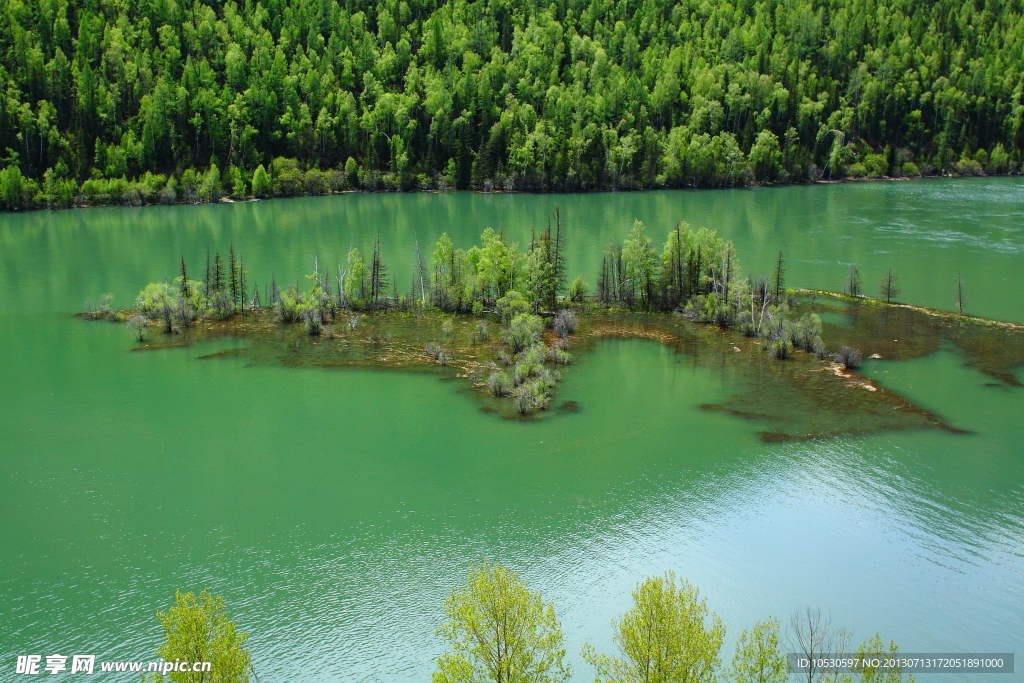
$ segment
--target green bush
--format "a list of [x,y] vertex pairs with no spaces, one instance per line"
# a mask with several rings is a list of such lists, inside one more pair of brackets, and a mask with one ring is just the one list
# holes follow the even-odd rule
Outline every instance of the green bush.
[[269,175],[261,163],[254,171],[252,179],[252,192],[254,196],[260,198],[268,196],[271,190],[271,180]]
[[846,173],[849,177],[858,178],[862,178],[868,176],[868,171],[865,165],[859,162],[847,167]]
[[306,193],[313,195],[318,195],[325,194],[330,192],[326,174],[318,169],[311,169],[305,172],[303,180],[303,186]]
[[495,370],[488,377],[486,384],[489,390],[493,396],[498,397],[508,396],[513,389],[513,383],[511,377],[505,371]]
[[986,167],[988,173],[998,174],[1011,172],[1014,168],[1009,155],[1005,150],[1002,143],[998,143],[992,149]]
[[769,342],[767,346],[767,351],[770,357],[781,360],[787,359],[792,355],[793,349],[793,344],[788,338],[780,337]]
[[887,175],[888,169],[888,164],[885,156],[880,154],[869,154],[864,157],[863,164],[868,178],[879,178]]
[[83,182],[81,189],[83,195],[90,204],[96,205],[100,205],[109,203],[108,180],[101,178],[92,178]]
[[302,315],[304,299],[304,295],[293,287],[288,287],[280,292],[276,305],[276,312],[280,321],[286,324],[297,322]]
[[981,176],[984,172],[980,163],[976,160],[965,157],[955,164],[953,166],[953,171],[962,176]]
[[509,346],[512,353],[516,355],[539,341],[544,325],[543,319],[539,316],[527,313],[520,313],[513,318],[507,328],[502,334],[502,341]]
[[277,157],[271,163],[272,190],[275,195],[294,196],[302,194],[304,187],[304,173],[300,170],[296,159]]

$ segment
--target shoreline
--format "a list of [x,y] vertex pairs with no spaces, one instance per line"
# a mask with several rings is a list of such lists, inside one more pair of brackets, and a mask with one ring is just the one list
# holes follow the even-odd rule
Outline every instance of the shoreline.
[[963,321],[986,326],[1019,331],[1024,331],[1024,324],[987,318],[916,305],[896,302],[888,302],[876,297],[862,296],[855,296],[831,290],[808,288],[790,288],[789,291],[801,296],[826,297],[842,301],[910,310],[941,319],[948,322],[955,321]]
[[[863,295],[853,296],[839,291],[815,288],[794,287],[784,290],[792,295],[811,298],[820,297],[853,303],[914,311],[949,322],[967,322],[988,327],[1019,331],[1024,331],[1024,323],[1006,321],[894,301],[888,302],[880,298]],[[136,309],[116,309],[109,311],[109,316],[90,318],[88,313],[83,311],[75,312],[73,316],[89,320],[107,320],[111,322],[124,322],[132,314],[136,313]],[[566,308],[586,314],[593,314],[595,303],[591,302],[580,304],[573,303],[563,296],[559,296],[559,301]],[[609,314],[623,314],[640,312],[622,308],[610,307],[601,307],[598,312]],[[248,309],[250,314],[259,315],[271,312],[273,307],[265,305]],[[241,323],[244,330],[245,314],[234,314],[242,320],[216,321],[212,320],[196,321],[204,324],[232,322]],[[362,315],[369,313],[394,313],[409,315],[402,311],[352,311],[352,313]],[[668,311],[644,311],[644,314],[662,314],[670,317],[676,313]],[[427,314],[452,315],[438,310],[427,309]],[[153,318],[148,324],[155,326],[159,323]],[[483,311],[488,314],[494,311]],[[116,319],[110,316],[121,316]]]
[[946,174],[908,176],[848,177],[831,180],[822,179],[805,182],[752,182],[724,187],[676,186],[629,188],[608,188],[566,191],[494,190],[469,189],[463,190],[445,189],[375,190],[349,189],[323,192],[315,194],[305,193],[259,197],[253,195],[235,198],[226,195],[215,201],[177,201],[169,203],[157,202],[134,204],[126,201],[95,204],[85,202],[62,206],[50,206],[42,205],[0,210],[0,214],[99,208],[144,208],[158,206],[195,206],[259,202],[272,200],[332,196],[350,194],[442,194],[460,192],[489,195],[582,195],[626,192],[631,193],[670,190],[688,190],[692,191],[771,188],[874,182],[898,182],[920,180],[976,179],[1024,176],[1023,172],[970,175]]

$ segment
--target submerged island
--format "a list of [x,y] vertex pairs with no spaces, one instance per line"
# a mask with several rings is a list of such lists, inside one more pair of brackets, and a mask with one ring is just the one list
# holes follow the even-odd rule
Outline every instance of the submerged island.
[[250,345],[206,355],[204,359],[243,354],[253,362],[303,367],[435,368],[464,379],[485,399],[481,409],[519,419],[536,419],[541,410],[579,410],[578,402],[554,403],[555,388],[567,366],[602,338],[642,338],[664,343],[698,363],[713,363],[729,374],[740,389],[722,403],[701,407],[764,423],[761,439],[777,441],[928,427],[965,432],[856,371],[865,359],[910,359],[949,345],[1002,386],[1020,386],[1013,369],[1024,362],[1023,326],[896,303],[900,284],[891,270],[879,285],[880,299],[867,297],[857,268],[850,268],[845,292],[788,288],[784,254],[778,253],[770,276],[743,275],[734,246],[712,230],[676,223],[659,251],[638,220],[622,241],[606,245],[593,289],[582,274],[568,280],[565,263],[566,232],[558,209],[524,247],[507,239],[503,230],[484,229],[479,244],[460,249],[443,233],[428,257],[417,244],[410,287],[401,293],[382,252],[379,235],[370,255],[351,248],[344,263],[328,268],[317,259],[302,281],[282,285],[272,273],[262,287],[253,283],[240,254],[231,246],[225,260],[218,251],[207,255],[202,279],[194,279],[184,258],[179,259],[177,278],[144,286],[131,311],[114,311],[108,295],[97,306],[87,301],[86,318],[123,321],[142,349],[176,347],[225,336],[244,337]]

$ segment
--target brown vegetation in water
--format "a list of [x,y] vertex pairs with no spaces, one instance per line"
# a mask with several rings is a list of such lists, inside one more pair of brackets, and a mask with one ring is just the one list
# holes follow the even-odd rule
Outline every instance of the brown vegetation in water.
[[[695,364],[720,368],[738,389],[723,403],[701,405],[702,409],[764,423],[769,427],[758,433],[765,442],[805,440],[924,428],[937,428],[960,434],[967,432],[945,422],[941,417],[914,404],[908,399],[837,363],[819,361],[813,354],[797,350],[788,362],[779,362],[769,358],[760,341],[713,327],[694,325],[676,316],[625,314],[598,314],[587,321],[584,333],[594,338],[636,338],[656,341],[690,357]],[[839,339],[838,335],[828,339],[833,343]]]
[[[207,253],[204,280],[191,280],[183,257],[175,282],[151,283],[140,292],[133,312],[112,311],[108,294],[97,307],[89,301],[85,318],[125,321],[142,349],[165,348],[217,337],[245,338],[250,344],[243,354],[253,362],[296,367],[362,367],[441,370],[447,377],[468,379],[470,385],[525,418],[550,407],[562,367],[573,361],[568,346],[584,349],[603,338],[639,338],[659,342],[703,365],[713,363],[739,390],[719,406],[705,407],[768,423],[764,439],[779,440],[929,427],[959,431],[855,372],[863,360],[912,359],[951,344],[972,365],[1009,386],[1019,385],[1014,369],[1024,363],[1024,327],[890,302],[899,293],[898,278],[890,271],[880,287],[886,302],[862,296],[860,275],[852,267],[846,294],[786,288],[784,255],[779,252],[770,278],[741,277],[734,247],[706,228],[695,231],[681,222],[670,233],[660,256],[638,220],[621,246],[612,241],[604,252],[595,295],[589,298],[582,275],[565,288],[565,234],[557,207],[548,228],[534,235],[525,251],[488,227],[481,236],[481,246],[458,250],[445,233],[439,238],[428,265],[417,243],[412,292],[399,295],[382,256],[379,237],[368,261],[354,248],[333,277],[314,258],[306,292],[297,283],[280,288],[272,275],[262,290],[249,284],[242,257],[231,246],[226,259]],[[167,335],[157,343],[153,327]]]
[[[734,331],[688,321],[681,315],[612,311],[584,305],[575,307],[577,321],[572,350],[577,354],[589,351],[599,339],[645,339],[666,345],[698,365],[718,367],[737,389],[722,403],[702,405],[703,409],[765,424],[759,434],[765,442],[804,440],[933,427],[957,434],[968,433],[852,369],[797,348],[786,362],[771,359],[763,341]],[[453,316],[438,312],[403,313],[379,312],[364,314],[356,327],[336,326],[320,336],[307,335],[301,325],[281,326],[268,308],[227,319],[197,323],[185,334],[171,337],[175,342],[142,344],[138,350],[189,346],[204,341],[229,337],[246,340],[247,347],[208,354],[201,359],[244,357],[250,362],[295,367],[367,367],[439,372],[466,380],[474,390],[489,396],[488,373],[501,367],[503,346],[496,334],[480,334],[487,321],[475,316]],[[1018,326],[978,324],[971,320],[951,320],[909,307],[855,303],[841,308],[815,299],[794,302],[794,315],[809,312],[847,316],[847,325],[824,322],[822,335],[833,349],[842,344],[864,349],[863,355],[879,360],[903,360],[924,356],[949,341],[964,357],[966,363],[1010,386],[1020,386],[1013,369],[1024,362],[1024,336]],[[485,400],[484,410],[508,417],[518,417],[498,402]],[[546,328],[542,342],[548,345],[565,344]],[[444,351],[445,361],[429,352],[432,345]]]

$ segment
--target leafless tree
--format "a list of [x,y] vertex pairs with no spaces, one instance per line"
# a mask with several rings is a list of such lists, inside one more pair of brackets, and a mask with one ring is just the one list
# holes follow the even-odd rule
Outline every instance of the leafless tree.
[[790,647],[799,657],[807,659],[809,664],[805,671],[800,674],[800,679],[810,683],[825,683],[839,680],[838,673],[835,669],[819,667],[816,661],[828,654],[845,652],[849,644],[849,635],[845,630],[832,627],[830,615],[823,614],[821,609],[808,606],[803,610],[799,610],[790,617]]
[[834,360],[842,365],[847,369],[856,369],[861,365],[862,359],[862,354],[858,349],[844,346],[834,355]]
[[418,278],[418,282],[420,290],[420,302],[421,306],[425,306],[425,268],[417,238],[415,248],[415,258],[416,260],[414,278]]
[[965,302],[961,273],[958,269],[957,279],[956,302],[960,316],[963,315],[963,308]]
[[574,311],[567,309],[560,309],[554,318],[553,327],[555,334],[560,338],[564,340],[570,335],[574,333],[577,324],[577,320]]
[[137,314],[128,319],[126,325],[128,330],[137,341],[141,343],[144,339],[147,325],[147,321],[145,317]]

